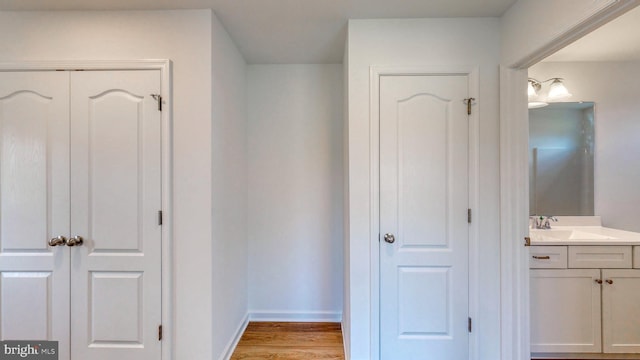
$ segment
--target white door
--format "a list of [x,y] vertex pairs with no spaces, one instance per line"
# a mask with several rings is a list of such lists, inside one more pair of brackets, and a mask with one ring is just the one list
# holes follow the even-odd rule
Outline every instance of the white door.
[[160,93],[160,76],[158,71],[94,71],[71,73],[71,236],[83,237],[83,245],[71,247],[71,328],[72,360],[145,360],[160,359],[160,344],[157,331],[161,320],[161,289],[160,285],[161,245],[161,227],[158,220],[158,212],[161,208],[161,118],[157,103],[150,95]]
[[69,148],[68,75],[60,72],[0,72],[0,340],[67,340],[59,343],[60,359],[69,358],[69,249],[63,244],[49,247],[48,240],[60,236],[69,237]]
[[603,349],[605,353],[640,353],[640,270],[602,270],[602,317],[603,339]]
[[[161,228],[157,218],[161,206],[161,120],[156,101],[150,96],[160,91],[159,71],[88,71],[84,72],[0,72],[0,340],[59,340],[59,359],[64,360],[134,359],[139,360],[161,359],[158,332],[161,316]],[[57,236],[66,241],[50,246]],[[82,237],[83,243],[70,246]]]
[[380,315],[381,360],[405,359],[418,360],[467,359],[469,354],[468,313],[468,246],[469,230],[467,220],[468,198],[468,115],[464,99],[468,97],[468,76],[381,76],[380,81]]

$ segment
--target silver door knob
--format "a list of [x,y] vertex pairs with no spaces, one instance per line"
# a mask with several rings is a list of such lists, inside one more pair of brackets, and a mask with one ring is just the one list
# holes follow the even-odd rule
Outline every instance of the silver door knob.
[[393,243],[395,242],[395,238],[393,234],[389,233],[388,233],[384,235],[384,238],[385,242],[389,243]]
[[74,246],[81,246],[83,243],[83,238],[80,236],[74,236],[67,241],[66,245],[71,247]]
[[48,241],[48,245],[54,247],[54,246],[65,245],[67,240],[64,236],[58,236],[53,238]]

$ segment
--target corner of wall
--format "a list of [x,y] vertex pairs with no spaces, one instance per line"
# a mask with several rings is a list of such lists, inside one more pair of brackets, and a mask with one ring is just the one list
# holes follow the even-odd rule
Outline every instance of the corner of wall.
[[239,342],[249,323],[249,315],[247,312],[238,327],[235,331],[233,337],[229,341],[225,347],[219,360],[230,360]]
[[248,322],[248,273],[247,218],[247,152],[246,139],[247,117],[247,66],[243,56],[214,12],[211,10],[211,136],[212,142],[211,146],[212,228],[211,238],[212,248],[211,260],[212,264],[212,336],[213,359],[226,359],[230,357]]

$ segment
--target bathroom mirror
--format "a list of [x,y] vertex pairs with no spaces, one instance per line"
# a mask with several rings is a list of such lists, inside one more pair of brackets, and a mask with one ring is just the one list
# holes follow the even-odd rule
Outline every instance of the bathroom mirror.
[[590,216],[594,215],[594,102],[564,102],[562,103],[551,103],[546,107],[529,110],[529,159],[530,181],[530,215],[559,215]]

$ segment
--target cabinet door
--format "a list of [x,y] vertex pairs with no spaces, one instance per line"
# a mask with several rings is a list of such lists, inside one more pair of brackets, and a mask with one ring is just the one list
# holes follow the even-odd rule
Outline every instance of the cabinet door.
[[602,270],[603,280],[602,306],[603,330],[603,345],[605,353],[640,353],[640,270]]
[[577,270],[569,269],[567,270],[531,270],[530,294],[531,298],[531,352],[601,352],[601,287],[596,280],[600,280],[600,269],[583,269]]
[[160,344],[157,333],[161,318],[160,268],[161,260],[161,228],[158,222],[158,212],[161,208],[161,116],[157,103],[151,96],[160,90],[160,76],[158,71],[115,71],[73,72],[71,78],[71,233],[84,237],[82,246],[71,247],[71,318],[72,360],[154,360],[160,358]]
[[49,246],[48,239],[60,236],[69,237],[69,121],[68,102],[69,75],[65,72],[0,72],[0,340],[42,340],[59,341],[59,359],[69,359],[69,250],[63,243],[55,246]]

